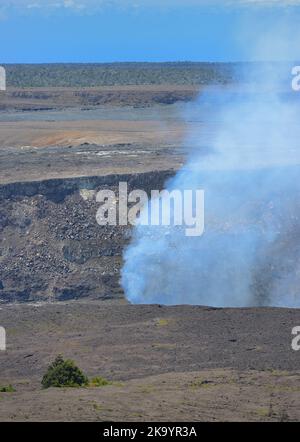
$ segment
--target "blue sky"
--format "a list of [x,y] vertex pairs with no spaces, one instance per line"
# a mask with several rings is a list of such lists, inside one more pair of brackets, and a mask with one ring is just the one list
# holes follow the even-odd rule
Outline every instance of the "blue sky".
[[179,60],[202,61],[238,61],[258,59],[300,59],[300,0],[175,0],[1,0],[0,9],[0,36],[1,40],[0,63],[80,62],[143,61],[172,61]]

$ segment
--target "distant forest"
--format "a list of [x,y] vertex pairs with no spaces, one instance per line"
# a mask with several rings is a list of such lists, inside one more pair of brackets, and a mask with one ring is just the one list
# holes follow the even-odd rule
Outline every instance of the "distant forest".
[[7,85],[13,87],[21,88],[26,87],[89,87],[123,85],[161,85],[165,84],[180,85],[194,85],[227,84],[237,81],[237,73],[243,71],[247,64],[237,63],[216,63],[170,62],[168,63],[121,63],[99,64],[14,64],[4,65],[7,73]]

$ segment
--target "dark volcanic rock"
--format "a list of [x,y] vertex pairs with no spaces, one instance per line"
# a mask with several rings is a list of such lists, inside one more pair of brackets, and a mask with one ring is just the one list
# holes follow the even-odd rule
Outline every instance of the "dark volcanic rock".
[[44,300],[65,300],[82,298],[87,296],[95,299],[122,296],[122,290],[119,283],[123,249],[130,239],[130,226],[99,226],[96,221],[96,214],[99,206],[95,198],[97,191],[104,188],[113,189],[117,194],[119,181],[127,181],[129,190],[140,187],[148,192],[152,189],[160,189],[172,173],[168,171],[129,175],[117,175],[36,182],[16,183],[0,186],[0,200],[1,204],[0,227],[0,302],[5,303]]

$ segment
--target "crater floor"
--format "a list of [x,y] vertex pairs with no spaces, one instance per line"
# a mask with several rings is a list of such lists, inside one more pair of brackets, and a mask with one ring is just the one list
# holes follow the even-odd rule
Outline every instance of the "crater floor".
[[[74,301],[67,303],[14,305],[4,306],[0,311],[0,324],[7,329],[7,352],[0,352],[0,385],[12,384],[17,391],[13,393],[0,393],[0,420],[182,420],[300,420],[300,387],[299,352],[291,350],[292,328],[300,323],[300,310],[272,309],[218,309],[183,306],[173,307],[128,305],[123,299],[119,301],[85,302]],[[42,390],[40,382],[49,364],[59,354],[75,360],[89,377],[103,376],[114,383],[108,387],[95,388]]]

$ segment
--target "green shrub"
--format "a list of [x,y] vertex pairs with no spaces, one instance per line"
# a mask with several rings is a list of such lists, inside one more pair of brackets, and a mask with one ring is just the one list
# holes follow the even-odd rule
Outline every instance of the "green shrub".
[[95,377],[90,381],[89,386],[94,387],[100,387],[104,386],[111,385],[111,382],[101,377]]
[[60,354],[55,360],[48,368],[47,373],[43,376],[42,383],[43,388],[56,387],[77,387],[84,386],[88,384],[88,379],[83,373],[75,364],[72,360],[64,360]]
[[0,386],[0,392],[6,392],[11,393],[9,392],[14,392],[16,391],[12,385],[10,384],[7,386]]

